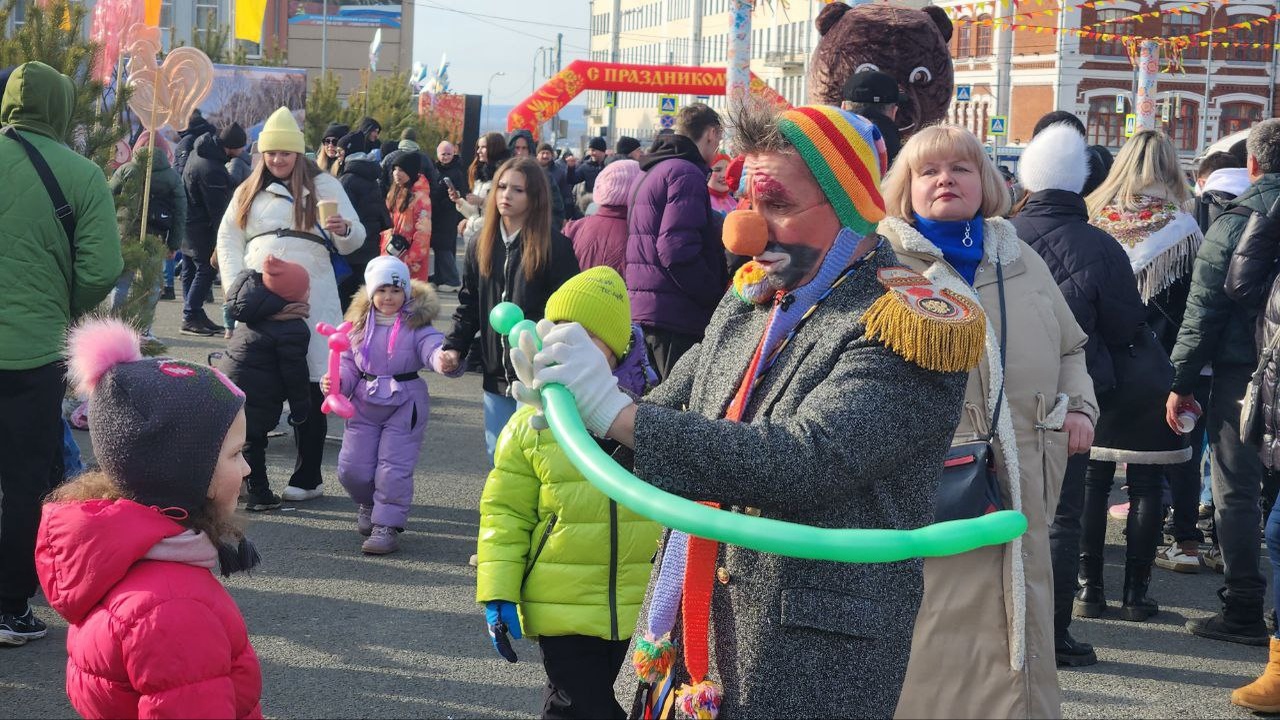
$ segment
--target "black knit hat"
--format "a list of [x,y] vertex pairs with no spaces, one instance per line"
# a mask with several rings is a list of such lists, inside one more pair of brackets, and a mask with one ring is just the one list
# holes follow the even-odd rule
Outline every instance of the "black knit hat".
[[331,123],[325,130],[322,136],[322,139],[332,138],[337,139],[341,138],[350,133],[350,127],[347,125],[339,123]]
[[352,132],[341,137],[338,142],[338,147],[342,148],[348,156],[357,153],[364,153],[368,152],[368,143],[365,135],[358,132]]
[[422,156],[417,152],[404,152],[399,154],[392,163],[393,168],[401,168],[409,178],[410,187],[416,182],[422,171]]
[[621,136],[616,145],[616,154],[625,156],[628,155],[641,147],[641,143],[635,138],[627,136]]
[[249,141],[246,133],[238,123],[234,122],[222,131],[219,136],[224,148],[229,149],[237,149],[245,147]]
[[89,425],[95,458],[102,470],[137,502],[163,509],[175,507],[191,513],[204,506],[225,437],[245,402],[245,394],[217,369],[183,360],[142,357],[138,333],[119,320],[95,320],[73,329],[68,340],[70,373],[80,392],[89,394]]
[[597,136],[591,139],[588,146],[590,150],[607,151],[607,141],[602,137]]

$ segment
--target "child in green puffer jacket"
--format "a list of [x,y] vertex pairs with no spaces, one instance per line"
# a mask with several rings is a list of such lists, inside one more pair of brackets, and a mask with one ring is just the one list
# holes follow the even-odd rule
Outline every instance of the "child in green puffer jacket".
[[[481,497],[476,600],[484,605],[490,626],[504,625],[516,640],[523,634],[538,640],[548,681],[544,698],[543,717],[625,718],[626,714],[614,696],[613,686],[625,657],[644,596],[661,527],[615,503],[594,487],[574,468],[550,431],[533,427],[534,409],[524,405],[506,425],[497,442],[494,465]],[[614,367],[619,386],[639,397],[656,382],[641,333],[631,325],[630,304],[625,284],[616,271],[604,266],[587,270],[566,282],[547,302],[546,319],[555,322],[578,322],[589,332]],[[514,654],[499,635],[492,637],[496,648],[513,662]],[[600,441],[608,452],[617,447],[612,441]]]

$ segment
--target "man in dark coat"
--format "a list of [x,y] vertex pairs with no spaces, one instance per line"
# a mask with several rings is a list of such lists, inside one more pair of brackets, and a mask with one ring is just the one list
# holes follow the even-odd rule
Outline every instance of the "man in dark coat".
[[184,173],[186,164],[189,158],[194,151],[196,142],[205,135],[216,134],[218,129],[205,119],[199,109],[195,109],[191,113],[186,129],[178,133],[180,139],[174,151],[174,169],[180,176]]
[[695,103],[679,110],[676,133],[659,138],[654,151],[645,157],[628,212],[628,246],[625,278],[632,304],[634,321],[642,327],[656,371],[664,379],[681,355],[701,339],[708,322],[727,285],[727,267],[718,223],[711,209],[708,186],[709,167],[718,150],[724,132],[718,114],[703,103]]
[[1251,182],[1246,168],[1238,162],[1234,155],[1226,152],[1217,152],[1207,155],[1196,167],[1196,193],[1195,214],[1197,222],[1202,232],[1206,233],[1214,220],[1228,208],[1230,202],[1247,190]]
[[449,195],[450,185],[463,198],[470,192],[466,171],[454,145],[447,141],[442,141],[436,149],[437,157],[434,166],[441,181],[431,184],[432,222],[432,236],[431,243],[434,266],[434,271],[430,279],[441,292],[454,292],[462,285],[457,263],[458,224],[463,219]]
[[[1245,644],[1267,646],[1270,636],[1262,616],[1267,582],[1259,567],[1260,485],[1263,469],[1257,449],[1242,442],[1240,435],[1240,405],[1259,355],[1254,338],[1256,311],[1238,304],[1226,294],[1224,285],[1230,258],[1245,229],[1249,216],[1228,210],[1211,225],[1195,260],[1187,307],[1171,358],[1176,372],[1166,409],[1170,426],[1175,428],[1178,412],[1195,404],[1192,393],[1204,366],[1212,364],[1213,374],[1208,405],[1204,407],[1214,467],[1213,492],[1217,541],[1225,566],[1225,586],[1221,592],[1222,610],[1212,617],[1189,620],[1186,628],[1198,636]],[[1253,126],[1248,139],[1248,171],[1253,184],[1229,205],[1265,215],[1280,196],[1280,120],[1270,119]]]
[[607,143],[603,137],[593,137],[589,142],[586,157],[575,167],[575,183],[582,183],[581,193],[576,198],[580,212],[584,212],[590,204],[596,178],[603,169],[607,155]]
[[[722,296],[702,343],[677,362],[669,378],[638,403],[618,391],[605,359],[581,325],[539,326],[544,343],[536,373],[521,351],[512,352],[523,385],[560,382],[570,390],[589,431],[634,449],[634,475],[666,492],[748,514],[825,528],[918,528],[933,521],[935,486],[960,413],[968,372],[981,357],[986,318],[976,306],[939,305],[955,313],[953,326],[903,303],[896,329],[872,325],[870,308],[916,293],[936,298],[936,285],[904,268],[873,232],[880,218],[879,167],[859,167],[865,202],[855,203],[829,170],[871,156],[874,128],[865,119],[829,106],[778,111],[760,106],[741,115],[733,135],[753,170],[751,194],[766,230],[738,240],[763,268],[764,281],[747,280]],[[702,591],[684,596],[680,622],[660,608],[681,605],[670,593],[680,582],[655,581],[646,608],[647,631],[677,639],[678,654],[673,684],[710,682],[722,687],[721,718],[893,716],[905,675],[914,623],[923,593],[923,563],[920,559],[880,564],[846,564],[787,557],[685,536],[690,547],[683,585]],[[963,348],[944,365],[940,359],[909,361],[897,352],[906,323],[920,329],[922,346]],[[831,158],[794,148],[817,140],[831,142]],[[782,206],[808,208],[799,219],[787,216]],[[682,539],[673,530],[665,546],[678,549]],[[827,133],[813,118],[824,119],[837,132]],[[515,396],[537,402],[522,386]],[[713,557],[712,567],[692,560]]]
[[[1090,175],[1089,153],[1081,127],[1066,120],[1041,127],[1021,156],[1017,176],[1029,194],[1022,210],[1011,220],[1021,240],[1028,243],[1046,263],[1075,318],[1088,337],[1085,352],[1086,364],[1099,400],[1116,386],[1117,380],[1111,352],[1121,352],[1132,343],[1146,313],[1126,254],[1112,236],[1090,224],[1085,202],[1080,193]],[[1056,660],[1059,666],[1086,666],[1098,662],[1091,644],[1076,641],[1069,633],[1081,551],[1081,525],[1089,454],[1069,456],[1050,536],[1054,582],[1054,620]]]
[[226,167],[235,187],[248,178],[252,170],[252,166],[248,153],[248,136],[238,123],[233,122],[219,134],[224,149],[229,157]]
[[842,108],[861,115],[869,120],[880,130],[885,143],[888,160],[891,166],[901,147],[901,137],[896,122],[899,98],[899,89],[896,81],[888,74],[877,71],[865,71],[853,74],[842,89]]
[[183,172],[183,180],[188,199],[186,241],[183,247],[182,280],[184,288],[184,306],[181,332],[188,335],[211,336],[222,333],[224,329],[210,320],[203,307],[215,274],[212,259],[216,246],[218,229],[232,198],[234,183],[226,168],[229,158],[217,133],[208,133],[199,138]]
[[363,136],[353,133],[339,141],[339,146],[347,151],[339,178],[365,230],[365,240],[361,248],[345,256],[352,269],[351,275],[339,284],[340,300],[344,314],[352,298],[363,284],[365,266],[380,253],[380,237],[383,230],[391,226],[391,219],[380,184],[381,166],[361,149],[366,147]]

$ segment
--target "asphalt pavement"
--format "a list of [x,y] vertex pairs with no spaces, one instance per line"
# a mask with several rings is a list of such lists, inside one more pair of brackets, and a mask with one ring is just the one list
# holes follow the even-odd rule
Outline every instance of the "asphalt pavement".
[[[264,561],[250,576],[238,575],[225,583],[244,614],[263,672],[263,711],[270,717],[530,717],[539,714],[544,678],[535,645],[516,641],[520,662],[512,666],[496,656],[487,636],[482,612],[474,601],[475,570],[467,565],[478,532],[478,501],[486,471],[479,375],[456,379],[429,376],[432,405],[425,445],[417,468],[414,504],[400,553],[379,558],[361,555],[354,508],[336,479],[337,441],[326,446],[324,498],[244,517]],[[1073,634],[1095,645],[1101,662],[1088,668],[1059,671],[1066,718],[1251,717],[1228,702],[1231,690],[1252,680],[1266,663],[1267,649],[1199,639],[1182,629],[1186,619],[1215,613],[1221,576],[1205,571],[1193,576],[1156,569],[1151,595],[1161,603],[1161,613],[1148,623],[1127,623],[1114,617],[1074,622]],[[64,692],[66,623],[37,596],[35,609],[50,626],[49,637],[20,648],[0,647],[0,718],[50,718],[75,716]],[[223,339],[180,336],[180,302],[161,302],[154,331],[173,356],[201,362],[224,345]],[[290,435],[272,439],[268,458],[273,488],[280,492],[292,469],[294,450]],[[1118,605],[1123,561],[1119,522],[1112,521],[1107,556],[1108,597]],[[617,687],[624,706],[629,707],[634,677],[625,665]],[[77,439],[89,456],[88,433],[76,432]],[[330,434],[341,435],[341,422],[333,419]],[[456,297],[445,295],[446,314]],[[448,327],[447,315],[437,326]]]

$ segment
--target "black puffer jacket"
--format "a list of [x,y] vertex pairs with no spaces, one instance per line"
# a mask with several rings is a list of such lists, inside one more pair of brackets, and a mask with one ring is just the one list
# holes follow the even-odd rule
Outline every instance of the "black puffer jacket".
[[479,331],[484,374],[483,387],[485,391],[501,395],[507,395],[509,383],[516,377],[508,359],[506,339],[491,328],[488,318],[493,307],[504,301],[513,302],[523,310],[525,318],[536,322],[544,317],[546,301],[564,282],[579,272],[579,266],[570,240],[557,231],[552,231],[550,263],[538,278],[531,282],[527,280],[522,268],[523,233],[517,236],[509,253],[500,238],[495,242],[490,275],[484,278],[480,273],[476,250],[479,239],[467,246],[462,285],[458,293],[458,306],[453,317],[454,325],[444,345],[445,349],[457,350],[465,359]]
[[261,273],[249,269],[238,275],[228,289],[227,294],[230,316],[239,323],[218,367],[246,393],[246,404],[251,407],[274,406],[278,420],[279,403],[288,400],[291,411],[290,421],[296,424],[304,421],[310,404],[307,357],[311,333],[306,322],[302,317],[274,321],[273,316],[285,310],[289,303],[265,287]]
[[1261,444],[1263,463],[1270,469],[1280,468],[1280,402],[1280,352],[1272,344],[1280,341],[1280,284],[1276,268],[1280,260],[1280,198],[1276,198],[1266,214],[1254,212],[1248,217],[1239,242],[1231,258],[1225,283],[1226,295],[1247,309],[1258,313],[1255,339],[1260,352],[1260,395],[1263,424],[1261,437],[1245,438]]
[[377,162],[367,159],[351,159],[344,162],[339,179],[365,229],[365,241],[361,248],[346,256],[352,266],[361,266],[378,256],[380,249],[380,233],[391,226],[391,221],[380,185],[381,168]]
[[231,201],[235,185],[225,166],[228,158],[217,135],[207,134],[196,141],[194,154],[189,158],[183,173],[183,181],[188,198],[186,238],[182,248],[184,252],[203,258],[211,257],[216,243],[217,230]]
[[200,138],[210,135],[217,136],[217,128],[200,116],[184,130],[178,133],[180,139],[174,150],[174,159],[173,166],[180,175],[184,173],[187,162],[195,151],[195,146]]
[[1111,235],[1089,224],[1085,203],[1081,195],[1063,190],[1045,190],[1031,194],[1022,210],[1011,221],[1022,240],[1030,245],[1044,259],[1076,319],[1089,338],[1085,348],[1087,367],[1099,398],[1116,385],[1115,367],[1112,358],[1113,349],[1129,346],[1147,313],[1138,293],[1127,255]]
[[[1203,366],[1212,363],[1216,372],[1251,372],[1257,363],[1258,351],[1254,336],[1257,310],[1235,302],[1225,291],[1226,277],[1231,258],[1244,231],[1248,218],[1228,211],[1212,223],[1196,258],[1185,314],[1171,358],[1175,367],[1174,392],[1191,394]],[[1280,196],[1280,174],[1266,174],[1230,205],[1244,207],[1259,213],[1267,213]]]

